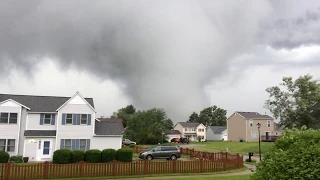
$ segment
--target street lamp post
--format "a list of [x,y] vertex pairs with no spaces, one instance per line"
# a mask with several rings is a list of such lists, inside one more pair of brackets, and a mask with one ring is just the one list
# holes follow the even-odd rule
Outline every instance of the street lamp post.
[[261,162],[261,151],[260,138],[260,130],[261,124],[259,123],[257,124],[259,139],[259,156]]
[[162,143],[163,145],[163,141],[164,135],[166,133],[162,132]]

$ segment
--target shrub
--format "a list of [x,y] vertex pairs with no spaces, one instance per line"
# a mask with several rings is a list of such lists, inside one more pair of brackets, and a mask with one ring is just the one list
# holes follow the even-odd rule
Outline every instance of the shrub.
[[18,163],[22,163],[23,161],[22,156],[11,156],[9,160],[11,162]]
[[198,143],[199,142],[201,142],[201,138],[203,138],[201,136],[197,136]]
[[93,150],[89,150],[85,152],[85,161],[88,162],[93,163],[97,163],[101,162],[101,151],[97,149],[91,149]]
[[130,144],[130,145],[128,146],[132,148],[136,146],[136,144]]
[[9,154],[7,152],[0,150],[0,163],[7,163],[9,160]]
[[109,162],[115,160],[116,158],[117,151],[114,149],[104,149],[101,153],[101,162]]
[[127,162],[132,162],[133,153],[132,149],[128,148],[121,148],[123,149],[118,149],[117,151],[116,158],[118,161]]
[[71,163],[71,161],[72,151],[68,149],[58,149],[60,150],[56,150],[53,155],[53,163],[60,164],[66,164]]
[[268,152],[264,154],[263,161],[258,164],[256,172],[251,178],[254,180],[269,180],[284,179],[282,180],[291,179],[320,179],[320,130],[315,130],[307,129],[304,127],[299,130],[297,129],[290,130],[286,130],[276,141]]
[[80,150],[74,150],[73,152],[72,150],[71,161],[72,163],[76,163],[82,161],[84,161],[84,151]]

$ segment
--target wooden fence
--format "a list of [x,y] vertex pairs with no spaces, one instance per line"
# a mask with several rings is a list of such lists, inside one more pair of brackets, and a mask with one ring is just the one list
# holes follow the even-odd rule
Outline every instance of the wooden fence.
[[[145,160],[130,162],[120,162],[116,161],[107,163],[87,163],[83,162],[71,164],[55,164],[47,162],[35,164],[20,164],[10,163],[0,164],[0,180],[10,180],[31,179],[64,178],[90,177],[107,176],[143,175],[150,174],[189,173],[214,172],[230,170],[240,168],[244,166],[243,161],[243,157],[238,155],[232,155],[228,153],[213,153],[197,151],[193,149],[181,149],[181,154],[187,154],[195,158],[191,161],[174,160],[168,161],[149,161]],[[132,150],[135,152],[141,152],[141,148],[137,147]]]

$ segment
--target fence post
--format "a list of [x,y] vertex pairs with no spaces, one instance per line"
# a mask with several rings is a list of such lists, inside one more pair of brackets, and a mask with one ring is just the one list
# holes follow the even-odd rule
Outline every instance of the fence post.
[[83,177],[84,175],[84,161],[81,161],[80,164],[80,176]]
[[112,165],[112,176],[115,176],[116,174],[116,163],[118,162],[113,162]]
[[11,164],[12,163],[8,162],[5,167],[6,167],[4,175],[4,179],[6,180],[10,180],[10,176]]
[[43,173],[43,178],[47,179],[48,177],[48,162],[46,161],[45,160],[44,164],[43,168],[44,166]]

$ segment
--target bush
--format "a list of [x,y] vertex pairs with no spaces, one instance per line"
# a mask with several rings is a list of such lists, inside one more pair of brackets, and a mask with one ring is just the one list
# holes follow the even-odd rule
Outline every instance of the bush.
[[93,163],[97,163],[101,162],[101,151],[97,149],[91,149],[93,150],[89,150],[85,152],[85,161],[88,162]]
[[72,163],[76,163],[82,161],[84,161],[84,151],[80,150],[74,150],[73,152],[72,150],[71,161]]
[[130,144],[129,147],[131,148],[133,148],[137,145],[135,144]]
[[201,142],[201,138],[203,137],[199,136],[197,138],[198,142]]
[[320,130],[315,130],[307,129],[304,127],[299,130],[298,129],[288,130],[281,135],[273,145],[269,151],[263,155],[263,161],[258,164],[256,172],[251,178],[254,180],[274,180],[279,179],[283,180],[290,179],[320,179]]
[[132,149],[128,148],[121,148],[123,149],[118,149],[117,151],[116,158],[118,161],[127,162],[132,162],[133,153]]
[[9,154],[7,152],[0,150],[0,163],[7,163],[9,160]]
[[18,163],[22,163],[23,161],[22,156],[11,156],[9,160],[11,162]]
[[71,163],[72,151],[68,149],[58,149],[60,150],[56,150],[53,155],[53,163],[60,164],[66,164]]
[[101,153],[101,162],[109,162],[115,160],[116,158],[117,151],[114,149],[104,149]]

